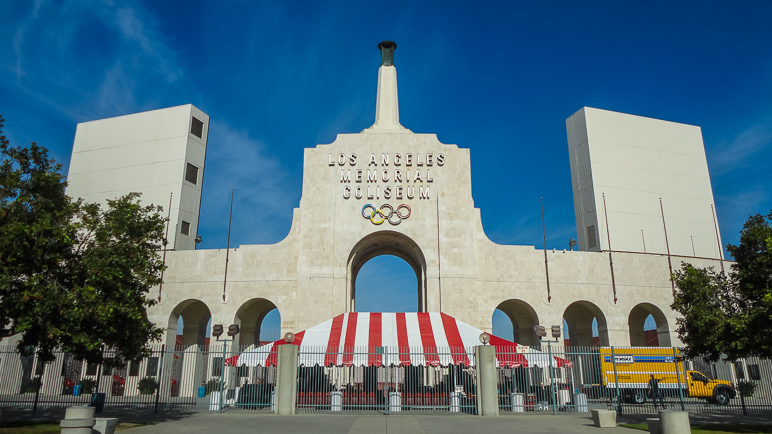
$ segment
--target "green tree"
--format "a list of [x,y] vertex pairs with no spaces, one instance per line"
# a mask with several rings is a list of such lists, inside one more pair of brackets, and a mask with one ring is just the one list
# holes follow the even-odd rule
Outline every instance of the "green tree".
[[686,345],[685,351],[688,356],[703,356],[715,361],[722,358],[730,360],[751,356],[772,357],[772,226],[772,212],[767,217],[757,214],[750,216],[740,233],[739,245],[728,245],[727,249],[735,260],[728,274],[715,272],[712,268],[698,268],[688,264],[682,264],[682,268],[672,276],[676,286],[672,308],[683,316],[677,320],[677,330],[679,337]]
[[151,287],[160,283],[160,274],[163,267],[158,253],[163,239],[164,220],[158,207],[140,205],[136,192],[109,202],[106,209],[69,198],[65,193],[66,181],[59,164],[49,157],[46,149],[33,142],[29,147],[11,147],[2,132],[3,120],[0,116],[0,282],[0,337],[21,334],[17,349],[25,355],[37,346],[39,357],[45,361],[54,360],[53,351],[58,348],[90,361],[102,362],[102,346],[114,348],[118,361],[136,360],[149,354],[148,342],[160,339],[162,330],[148,320],[145,309],[155,302],[147,296]]

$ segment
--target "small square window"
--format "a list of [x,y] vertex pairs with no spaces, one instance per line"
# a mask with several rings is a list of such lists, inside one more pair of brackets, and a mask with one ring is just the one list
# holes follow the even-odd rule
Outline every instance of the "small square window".
[[203,138],[203,126],[204,126],[203,122],[195,117],[192,118],[191,127],[191,134],[199,138]]
[[187,163],[185,175],[185,180],[190,183],[194,185],[197,185],[198,175],[199,168],[194,165],[190,163]]
[[189,236],[190,234],[190,223],[185,221],[182,221],[181,224],[181,234]]
[[139,376],[140,361],[131,361],[129,367],[129,375],[130,377],[134,377]]
[[588,248],[595,248],[597,245],[597,241],[596,237],[595,226],[591,225],[587,227],[587,234]]

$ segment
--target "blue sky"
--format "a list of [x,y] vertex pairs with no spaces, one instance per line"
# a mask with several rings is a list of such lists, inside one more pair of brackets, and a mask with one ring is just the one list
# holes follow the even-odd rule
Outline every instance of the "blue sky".
[[[702,128],[723,242],[734,243],[748,214],[772,210],[769,169],[772,158],[772,30],[772,1],[731,2],[708,1],[546,2],[390,2],[164,1],[7,1],[0,3],[0,112],[6,120],[5,133],[14,145],[38,141],[67,169],[76,123],[192,102],[212,117],[200,224],[205,248],[225,247],[230,189],[236,188],[232,245],[276,243],[289,233],[292,209],[300,203],[303,148],[334,141],[336,133],[357,133],[373,123],[379,40],[396,40],[401,124],[418,133],[436,133],[442,142],[471,148],[473,196],[488,236],[497,243],[541,246],[540,196],[544,198],[548,247],[567,248],[568,238],[576,238],[564,120],[584,105],[694,125]],[[363,295],[358,305],[395,301],[392,310],[404,310],[405,297],[415,304],[413,287],[397,297],[364,288],[379,274],[403,275],[406,289],[414,279],[406,265],[385,258],[364,268],[358,287]]]

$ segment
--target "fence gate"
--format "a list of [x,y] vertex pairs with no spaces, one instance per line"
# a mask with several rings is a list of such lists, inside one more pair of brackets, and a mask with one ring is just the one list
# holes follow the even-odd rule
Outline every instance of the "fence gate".
[[[385,347],[353,348],[340,352],[330,353],[327,348],[305,350],[299,357],[297,413],[323,413],[334,414],[357,413],[398,414],[407,412],[416,413],[477,414],[476,373],[474,367],[449,363],[444,366],[438,362],[436,366],[407,364],[403,362],[423,353],[406,349],[402,351]],[[450,360],[453,354],[448,350],[439,350],[428,358],[435,360]]]

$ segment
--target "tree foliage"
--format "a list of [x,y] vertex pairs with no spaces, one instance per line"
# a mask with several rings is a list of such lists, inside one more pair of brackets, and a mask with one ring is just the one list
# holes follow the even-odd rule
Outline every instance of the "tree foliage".
[[670,306],[683,316],[677,320],[677,330],[679,337],[686,345],[685,353],[690,356],[703,356],[715,361],[722,358],[730,360],[751,356],[772,357],[772,226],[772,213],[765,217],[759,214],[750,216],[740,233],[739,245],[728,245],[727,249],[735,260],[728,274],[715,272],[712,268],[698,268],[688,264],[682,264],[682,269],[673,274],[676,289],[674,293],[674,303]]
[[116,350],[117,360],[135,360],[149,354],[148,342],[160,338],[162,330],[148,320],[145,309],[155,303],[147,297],[150,287],[160,283],[162,264],[158,254],[163,237],[164,220],[158,207],[140,205],[136,192],[109,202],[106,209],[69,198],[65,193],[66,181],[59,164],[49,157],[46,149],[34,143],[27,147],[12,147],[2,133],[3,121],[0,116],[0,289],[0,329],[4,335],[22,334],[17,348],[26,355],[35,346],[41,360],[52,360],[54,350],[58,348],[90,361],[101,362],[103,345]]

